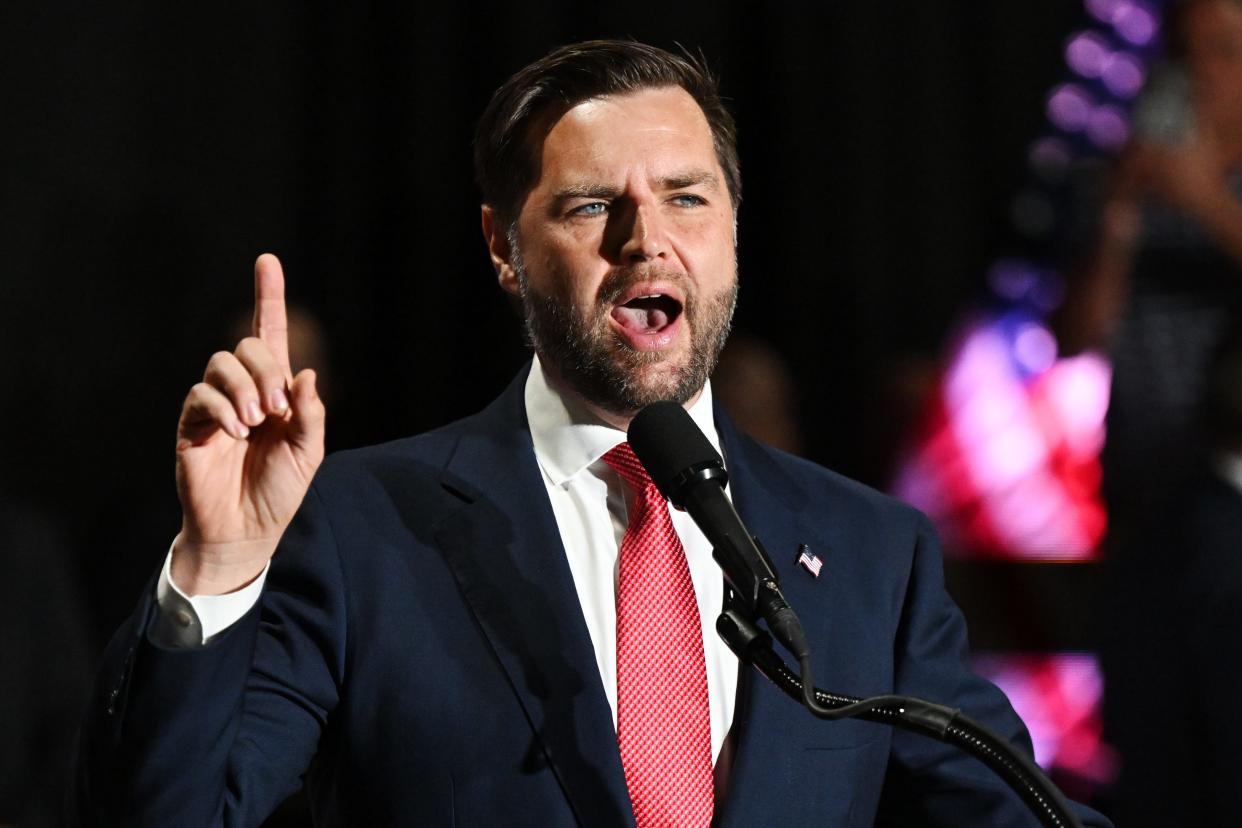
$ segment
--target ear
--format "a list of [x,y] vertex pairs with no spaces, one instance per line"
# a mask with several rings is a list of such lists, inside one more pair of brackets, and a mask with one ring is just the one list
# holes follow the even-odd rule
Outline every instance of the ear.
[[513,296],[519,295],[520,291],[517,275],[512,263],[512,254],[508,236],[494,209],[490,205],[484,204],[481,209],[482,230],[490,257],[497,273],[498,282],[501,288]]

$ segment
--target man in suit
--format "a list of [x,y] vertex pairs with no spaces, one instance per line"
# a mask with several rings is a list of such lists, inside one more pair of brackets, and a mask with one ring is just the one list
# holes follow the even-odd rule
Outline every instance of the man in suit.
[[[815,675],[826,686],[861,695],[900,691],[961,707],[1029,751],[1029,737],[1001,693],[968,671],[964,623],[944,591],[936,542],[921,515],[868,489],[740,436],[712,405],[708,377],[728,330],[737,288],[734,224],[741,189],[732,124],[707,73],[696,63],[632,41],[565,46],[518,73],[499,89],[481,120],[476,144],[483,231],[501,286],[521,303],[536,357],[493,404],[479,414],[429,434],[321,460],[324,414],[310,371],[290,374],[284,333],[283,274],[273,256],[256,264],[255,336],[214,357],[186,400],[177,437],[178,482],[185,518],[161,575],[111,645],[85,733],[74,803],[91,820],[158,825],[255,824],[304,782],[318,820],[330,824],[598,826],[1032,824],[1022,804],[977,762],[935,742],[865,722],[818,722],[738,663],[712,631],[725,591],[705,538],[684,514],[670,512],[621,445],[633,414],[657,399],[679,401],[727,459],[733,502],[770,550],[815,648]],[[818,578],[792,565],[799,544],[808,544],[825,562]]]

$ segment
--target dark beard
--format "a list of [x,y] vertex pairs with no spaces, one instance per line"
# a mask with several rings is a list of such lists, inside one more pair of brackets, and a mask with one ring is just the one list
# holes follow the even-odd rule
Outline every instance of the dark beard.
[[541,359],[584,399],[614,414],[628,416],[657,401],[671,400],[683,405],[697,394],[712,373],[729,333],[738,290],[736,277],[731,288],[714,296],[704,297],[687,294],[682,313],[690,327],[691,345],[686,361],[676,372],[648,378],[648,369],[670,359],[666,353],[634,350],[609,327],[610,308],[632,283],[658,276],[661,280],[685,283],[684,277],[650,271],[618,270],[609,275],[601,287],[592,320],[583,317],[569,301],[535,293],[520,265],[518,271],[527,337]]

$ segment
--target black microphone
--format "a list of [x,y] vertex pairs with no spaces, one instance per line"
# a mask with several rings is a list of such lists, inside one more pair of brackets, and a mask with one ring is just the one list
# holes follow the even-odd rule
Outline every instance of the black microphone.
[[628,431],[629,444],[663,496],[675,506],[689,513],[713,547],[713,555],[738,598],[749,612],[764,619],[775,637],[800,660],[809,653],[809,647],[797,618],[780,591],[778,578],[756,540],[746,529],[724,490],[728,477],[720,456],[681,405],[670,400],[647,406],[634,417]]

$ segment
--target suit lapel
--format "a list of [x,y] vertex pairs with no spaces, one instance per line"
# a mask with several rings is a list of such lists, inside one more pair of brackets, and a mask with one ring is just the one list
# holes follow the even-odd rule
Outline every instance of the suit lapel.
[[634,823],[611,716],[579,601],[526,425],[523,397],[525,371],[492,406],[470,422],[446,468],[443,484],[462,500],[462,506],[444,517],[435,534],[464,596],[516,692],[535,733],[530,759],[548,762],[559,780],[582,826],[630,826]]
[[[469,423],[445,469],[443,483],[462,503],[437,525],[436,538],[468,604],[507,675],[533,729],[532,760],[547,762],[556,774],[580,824],[587,826],[634,826],[634,822],[608,704],[595,663],[594,652],[526,424],[523,395],[526,372],[521,373],[497,401]],[[818,533],[805,519],[806,495],[786,471],[749,440],[741,437],[719,410],[715,418],[730,472],[732,499],[749,530],[764,539],[792,605],[805,608],[830,602],[832,558],[828,557],[820,584],[791,565],[795,544],[822,536],[822,514]],[[749,666],[742,665],[733,730],[734,756],[724,800],[717,803],[717,825],[740,825],[755,813],[772,813],[772,773],[779,768],[798,776],[788,765],[815,723]],[[833,786],[833,779],[808,782]]]
[[[735,752],[725,801],[718,803],[718,826],[749,826],[760,813],[775,819],[781,811],[776,790],[782,787],[787,795],[798,788],[793,779],[808,786],[838,787],[848,781],[808,778],[797,764],[805,746],[814,742],[816,730],[824,727],[749,665],[743,664],[739,672],[738,700],[733,725]],[[805,541],[815,548],[824,532],[825,515],[818,515],[818,529],[807,522],[808,495],[771,456],[752,441],[739,435],[725,416],[717,410],[716,421],[730,476],[730,497],[749,531],[763,540],[791,606],[801,611],[805,625],[814,613],[832,604],[832,557],[826,546],[815,549],[826,560],[821,578],[813,578],[793,564],[798,544]],[[835,657],[819,641],[816,663]],[[817,683],[822,685],[829,674],[818,672]]]

